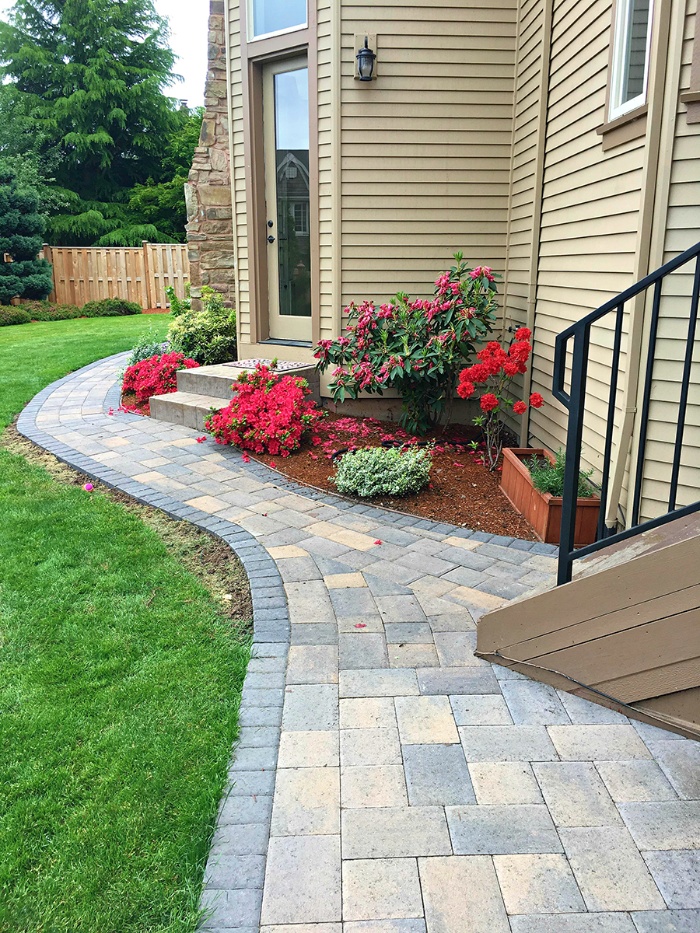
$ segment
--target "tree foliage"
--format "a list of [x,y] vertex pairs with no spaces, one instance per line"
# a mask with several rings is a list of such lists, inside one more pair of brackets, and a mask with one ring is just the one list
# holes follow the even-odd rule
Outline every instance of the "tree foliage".
[[46,260],[36,258],[41,249],[46,221],[39,208],[40,202],[38,193],[30,188],[20,188],[12,174],[0,174],[0,261],[0,303],[7,304],[15,297],[42,299],[47,297],[53,286],[51,266]]
[[173,79],[174,54],[170,48],[167,22],[157,14],[152,0],[16,0],[6,23],[0,23],[0,73],[5,83],[0,90],[0,119],[7,117],[0,129],[0,155],[11,156],[32,151],[48,172],[58,200],[49,211],[49,240],[69,245],[135,245],[143,239],[173,241],[184,239],[185,209],[183,190],[201,125],[201,111],[179,110],[176,102],[164,93]]

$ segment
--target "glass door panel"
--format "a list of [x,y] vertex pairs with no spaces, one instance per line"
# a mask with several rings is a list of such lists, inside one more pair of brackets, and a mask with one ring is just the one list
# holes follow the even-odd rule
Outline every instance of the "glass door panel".
[[266,152],[265,156],[268,241],[270,334],[273,338],[309,341],[311,336],[311,263],[309,153],[309,108],[308,69],[305,61],[294,60],[268,66],[265,83]]

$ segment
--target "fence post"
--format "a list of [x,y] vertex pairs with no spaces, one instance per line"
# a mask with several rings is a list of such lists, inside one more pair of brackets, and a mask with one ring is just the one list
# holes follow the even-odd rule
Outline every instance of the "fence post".
[[150,260],[149,255],[149,244],[147,240],[143,240],[142,244],[144,260],[144,272],[145,288],[142,290],[146,300],[145,310],[149,310],[154,307],[151,292]]
[[52,266],[52,280],[53,286],[52,291],[48,298],[48,300],[56,302],[57,298],[56,291],[56,282],[55,267],[53,263],[51,246],[47,243],[44,243],[42,247],[42,252],[43,258],[47,260]]

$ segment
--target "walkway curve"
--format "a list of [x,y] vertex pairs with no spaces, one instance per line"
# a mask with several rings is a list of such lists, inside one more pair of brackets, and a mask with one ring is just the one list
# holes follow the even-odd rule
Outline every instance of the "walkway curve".
[[119,412],[118,375],[125,353],[84,367],[42,391],[19,416],[18,431],[78,470],[176,518],[187,520],[225,540],[241,559],[250,579],[254,616],[254,651],[242,694],[240,731],[206,873],[205,930],[280,933],[570,933],[693,933],[700,928],[700,746],[474,658],[475,624],[483,613],[553,578],[552,547],[470,531],[359,504],[301,486],[228,448],[197,443],[196,431]]

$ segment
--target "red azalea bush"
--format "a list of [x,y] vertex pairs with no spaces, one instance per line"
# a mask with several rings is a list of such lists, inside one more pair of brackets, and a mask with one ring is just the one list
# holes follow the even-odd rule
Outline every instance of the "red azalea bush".
[[[510,409],[517,415],[525,414],[528,404],[521,400],[514,401],[510,396],[511,382],[517,375],[525,373],[532,350],[530,341],[531,331],[524,327],[515,331],[515,339],[507,351],[496,341],[490,341],[477,355],[478,363],[461,371],[457,391],[461,398],[471,398],[479,391],[476,386],[484,386],[479,403],[483,414],[474,419],[475,425],[482,428],[485,440],[485,458],[491,472],[497,465],[503,448],[504,415]],[[544,403],[540,393],[531,393],[529,401],[530,407],[539,408]]]
[[204,424],[219,444],[232,444],[255,453],[287,456],[299,447],[304,433],[313,427],[325,415],[309,397],[311,393],[307,381],[302,378],[289,375],[280,378],[264,365],[258,364],[254,372],[243,373],[239,376],[236,395],[225,409],[211,415]]
[[199,368],[199,364],[180,353],[172,353],[155,355],[128,367],[125,371],[122,386],[122,395],[135,395],[136,406],[147,406],[149,400],[152,396],[171,393],[177,390],[176,374],[179,370],[186,369]]
[[413,300],[404,293],[398,293],[392,301],[377,308],[372,302],[364,301],[358,308],[352,303],[344,312],[348,318],[344,335],[337,339],[320,341],[315,352],[321,373],[333,366],[330,388],[335,402],[358,398],[360,392],[382,394],[385,388],[397,389],[401,395],[403,407],[400,423],[410,433],[424,435],[439,423],[444,410],[448,409],[454,395],[458,371],[474,354],[476,347],[491,331],[496,311],[496,278],[489,267],[481,266],[470,269],[460,253],[456,253],[456,265],[436,279],[434,297],[430,300]]

